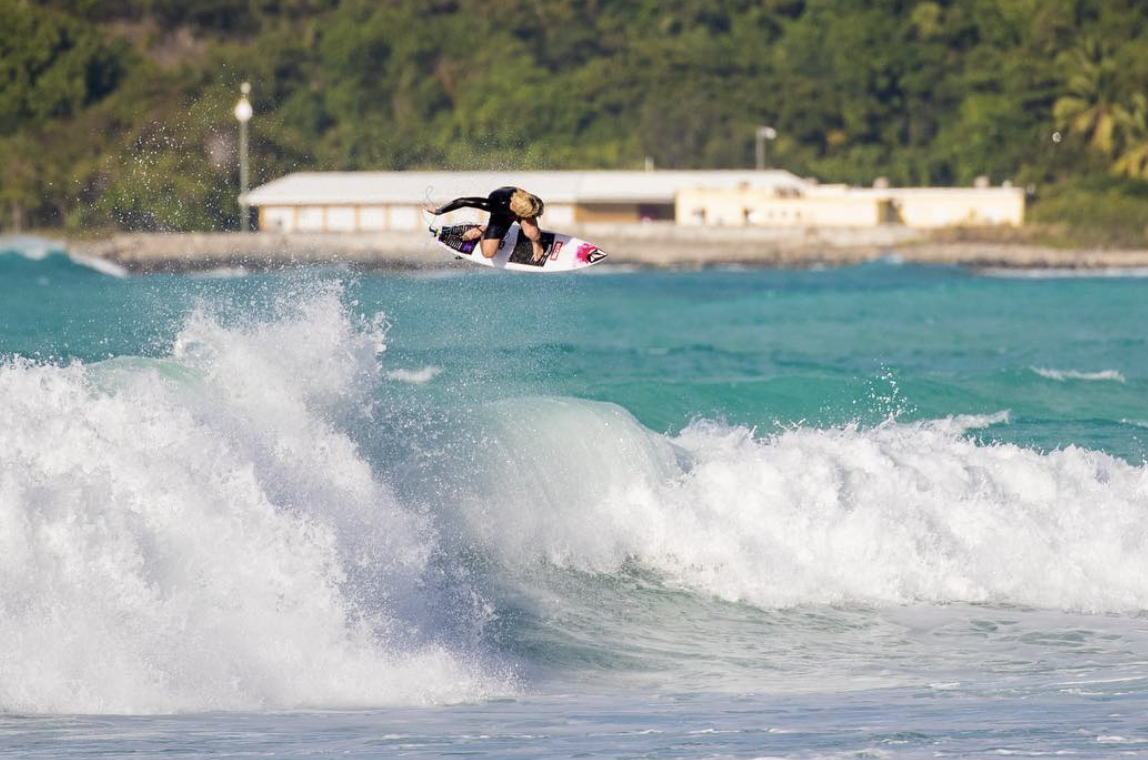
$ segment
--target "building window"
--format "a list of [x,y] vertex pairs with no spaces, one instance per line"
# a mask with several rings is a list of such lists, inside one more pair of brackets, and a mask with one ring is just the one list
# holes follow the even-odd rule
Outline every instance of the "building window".
[[354,207],[348,206],[331,206],[327,208],[326,227],[326,231],[335,232],[346,232],[353,231],[357,228],[356,219],[356,211]]
[[325,209],[320,206],[302,206],[298,208],[297,217],[297,230],[303,232],[319,232],[324,231],[325,225]]
[[359,212],[359,229],[365,231],[377,231],[386,229],[387,225],[386,212],[386,208],[381,206],[367,206],[361,208]]
[[294,213],[294,209],[289,207],[267,207],[263,209],[260,217],[263,224],[263,229],[270,231],[280,232],[291,231],[293,227]]

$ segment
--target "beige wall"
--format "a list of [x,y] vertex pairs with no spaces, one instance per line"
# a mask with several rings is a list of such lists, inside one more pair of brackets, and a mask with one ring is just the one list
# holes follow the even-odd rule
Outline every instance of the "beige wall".
[[788,227],[823,226],[855,227],[876,226],[882,222],[882,213],[888,202],[878,198],[850,197],[846,195],[823,197],[780,197],[768,192],[749,189],[735,190],[711,190],[697,189],[678,193],[676,218],[679,224],[693,225]]
[[579,203],[574,208],[574,221],[580,223],[605,223],[636,222],[640,221],[639,205],[635,203]]
[[872,227],[887,223],[896,223],[915,228],[927,228],[964,225],[1023,225],[1025,202],[1023,190],[1012,188],[910,188],[878,190],[829,185],[812,188],[803,195],[779,196],[770,192],[748,188],[722,190],[704,189],[683,190],[677,194],[676,215],[678,224],[691,225],[785,227]]
[[1025,200],[1023,189],[1015,188],[985,188],[981,189],[935,188],[895,189],[890,191],[900,221],[907,226],[917,228],[932,228],[950,226],[991,226],[1000,225],[1021,226],[1024,220]]

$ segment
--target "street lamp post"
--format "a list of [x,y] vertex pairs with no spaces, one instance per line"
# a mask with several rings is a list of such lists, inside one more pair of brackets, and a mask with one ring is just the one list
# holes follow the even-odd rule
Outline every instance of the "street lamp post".
[[766,140],[774,140],[777,136],[776,130],[770,126],[759,126],[756,130],[756,169],[760,171],[765,169],[767,165]]
[[247,232],[249,228],[249,207],[246,201],[246,194],[248,190],[248,122],[253,114],[253,109],[247,97],[250,92],[250,85],[247,81],[241,84],[241,97],[235,108],[234,113],[240,124],[239,149],[240,169],[240,192],[239,199],[241,212],[240,225],[241,232]]

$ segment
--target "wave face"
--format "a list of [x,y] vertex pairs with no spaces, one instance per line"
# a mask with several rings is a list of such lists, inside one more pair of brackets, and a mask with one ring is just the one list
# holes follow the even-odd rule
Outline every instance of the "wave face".
[[58,366],[13,359],[0,366],[0,635],[0,708],[17,711],[118,713],[435,703],[474,699],[508,691],[507,681],[482,664],[480,652],[430,624],[433,593],[426,581],[437,538],[428,517],[403,509],[346,432],[351,421],[368,416],[383,343],[381,325],[349,317],[335,288],[278,310],[273,320],[229,326],[202,309],[188,319],[168,357]]
[[965,428],[1004,422],[1007,414],[910,424],[888,423],[875,428],[793,429],[761,439],[743,427],[699,420],[672,438],[649,432],[619,406],[566,399],[533,399],[494,407],[483,436],[485,465],[472,475],[483,482],[465,510],[472,531],[509,566],[528,567],[539,560],[587,573],[616,573],[630,561],[657,573],[673,585],[720,598],[770,608],[833,604],[886,605],[963,602],[998,603],[1090,612],[1133,612],[1148,608],[1148,537],[1143,526],[1148,503],[1148,470],[1104,454],[1073,447],[1046,454],[1009,444],[980,444],[964,435]]

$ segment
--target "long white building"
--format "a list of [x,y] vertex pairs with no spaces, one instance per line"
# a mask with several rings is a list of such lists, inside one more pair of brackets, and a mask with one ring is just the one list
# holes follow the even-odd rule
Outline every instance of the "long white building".
[[[425,204],[441,205],[458,196],[485,196],[497,187],[514,184],[540,196],[547,203],[543,224],[551,229],[586,223],[675,222],[680,225],[786,227],[868,227],[891,225],[919,228],[963,226],[1023,225],[1026,196],[1021,188],[980,186],[957,188],[860,188],[841,185],[823,185],[782,170],[660,171],[450,172],[307,172],[288,175],[248,192],[242,200],[259,210],[259,230],[271,232],[365,232],[418,229],[430,219],[420,210]],[[466,208],[444,217],[444,223],[482,220],[483,214]]]
[[[426,203],[441,205],[458,196],[484,196],[499,186],[519,186],[541,197],[546,205],[544,220],[549,228],[576,223],[662,221],[675,221],[677,196],[681,191],[699,189],[724,190],[747,189],[771,195],[793,195],[813,184],[783,170],[755,171],[657,171],[417,172],[302,172],[288,175],[249,191],[242,200],[259,211],[259,230],[281,232],[360,232],[415,229],[425,224],[421,208]],[[446,218],[447,223],[479,218],[478,212],[459,211]]]

